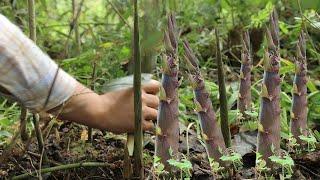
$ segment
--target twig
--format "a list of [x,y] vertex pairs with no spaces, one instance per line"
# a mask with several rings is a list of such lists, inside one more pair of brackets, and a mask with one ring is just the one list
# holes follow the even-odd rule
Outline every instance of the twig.
[[[41,155],[30,151],[27,151],[28,154],[37,158],[41,158]],[[53,160],[48,160],[49,163],[54,165],[57,166],[61,165],[61,163],[59,163]]]
[[[38,148],[40,153],[43,154],[42,152],[44,151],[44,145],[43,138],[39,124],[39,114],[33,114],[33,118],[32,119],[34,126],[37,139],[38,143]],[[44,153],[43,157],[44,155],[44,161],[48,160],[47,159],[46,155]],[[40,166],[41,168],[41,163]]]
[[26,124],[27,126],[27,120],[28,110],[26,108],[22,107],[21,106],[20,121],[20,130],[21,136],[20,134],[22,141],[27,141],[29,137],[27,130]]
[[68,46],[70,38],[74,29],[75,22],[77,21],[80,15],[81,9],[83,5],[84,0],[82,0],[80,3],[79,7],[75,16],[74,14],[72,20],[70,23],[70,29],[66,40],[64,45],[65,49],[64,55],[68,55]]
[[121,14],[115,5],[109,0],[106,1],[111,5],[112,8],[124,23],[127,27],[131,29],[131,26],[130,25],[126,20]]
[[[86,162],[82,163],[77,163],[62,165],[53,167],[45,168],[40,170],[40,173],[44,174],[46,173],[53,172],[61,170],[65,170],[70,169],[84,167],[103,167],[108,165],[107,163],[95,162]],[[30,173],[27,173],[12,177],[13,180],[25,179],[29,177],[34,176],[37,172],[38,171],[34,171]]]
[[[96,72],[96,64],[97,66],[96,61],[94,58],[93,64],[93,68],[91,78],[91,90],[95,91],[93,90],[95,90],[95,86]],[[88,140],[91,144],[93,142],[92,129],[91,127],[88,127]]]
[[36,44],[36,29],[35,12],[35,4],[34,0],[28,0],[28,7],[29,23],[30,39],[33,40]]

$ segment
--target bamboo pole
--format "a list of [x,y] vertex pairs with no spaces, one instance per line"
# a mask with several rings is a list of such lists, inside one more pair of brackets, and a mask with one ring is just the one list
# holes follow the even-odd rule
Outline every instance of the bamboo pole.
[[[35,4],[34,0],[28,0],[28,13],[29,21],[28,19],[29,31],[29,35],[30,39],[36,43],[36,28],[35,11]],[[21,107],[20,121],[20,125],[21,137],[22,141],[26,141],[29,137],[28,138],[28,133],[26,128],[28,111],[25,107]]]
[[138,10],[137,0],[133,0],[134,8],[134,17],[133,40],[133,49],[134,71],[134,102],[135,120],[134,143],[134,176],[135,178],[144,179],[144,173],[143,164],[142,153],[143,155],[142,148],[143,150],[142,144],[143,140],[142,125],[142,112],[141,89],[141,61],[140,57],[139,34]]

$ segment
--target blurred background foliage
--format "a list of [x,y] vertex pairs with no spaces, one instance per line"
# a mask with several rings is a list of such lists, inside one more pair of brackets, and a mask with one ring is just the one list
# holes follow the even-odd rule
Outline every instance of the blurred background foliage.
[[[241,34],[243,30],[249,29],[252,43],[254,64],[252,81],[253,107],[252,116],[257,119],[259,107],[259,99],[260,83],[263,71],[261,64],[264,43],[264,27],[272,8],[276,7],[279,13],[280,20],[281,50],[282,61],[281,65],[282,89],[281,99],[282,117],[282,131],[287,133],[290,116],[292,83],[294,74],[294,65],[293,60],[298,34],[302,27],[307,29],[307,48],[308,66],[310,79],[308,84],[309,96],[309,123],[315,127],[320,121],[320,65],[320,18],[319,14],[320,0],[195,0],[140,0],[140,13],[141,55],[144,72],[152,72],[159,80],[163,32],[165,25],[165,16],[167,12],[174,11],[177,17],[181,39],[188,39],[200,62],[202,72],[207,82],[216,111],[218,111],[219,95],[218,91],[215,59],[215,44],[214,29],[218,28],[223,41],[222,48],[226,74],[229,114],[232,124],[236,123],[239,117],[236,108],[238,93],[238,77],[240,66]],[[94,81],[97,92],[101,92],[103,84],[108,83],[110,80],[130,74],[132,66],[131,60],[132,28],[133,24],[132,9],[132,2],[128,0],[84,0],[81,7],[81,0],[75,0],[82,10],[78,19],[82,52],[78,55],[76,51],[76,44],[73,33],[70,29],[73,21],[71,0],[36,0],[37,30],[38,39],[37,44],[46,52],[65,70],[71,74],[77,79],[88,86]],[[12,136],[13,132],[18,129],[19,106],[3,99],[0,102],[0,142]],[[28,35],[27,1],[17,0],[0,0],[0,12],[16,24]],[[180,118],[185,124],[198,121],[192,108],[194,109],[193,96],[186,77],[184,77],[180,90]],[[95,81],[91,79],[94,63],[96,63],[97,75]],[[255,129],[257,127],[253,124],[243,128]],[[184,61],[181,57],[181,70],[184,71]]]

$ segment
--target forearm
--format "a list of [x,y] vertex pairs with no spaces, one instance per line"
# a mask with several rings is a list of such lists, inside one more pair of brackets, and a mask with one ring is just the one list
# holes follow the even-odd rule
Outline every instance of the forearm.
[[68,120],[74,122],[86,125],[91,127],[100,129],[104,129],[104,123],[106,122],[101,122],[101,120],[108,110],[108,102],[102,102],[100,95],[97,94],[88,88],[83,85],[78,83],[75,90],[73,94],[66,102],[59,106],[54,109],[47,111],[52,114],[57,115],[58,119],[64,120]]

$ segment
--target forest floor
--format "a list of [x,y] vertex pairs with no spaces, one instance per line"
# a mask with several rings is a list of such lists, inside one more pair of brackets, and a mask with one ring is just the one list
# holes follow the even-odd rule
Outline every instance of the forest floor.
[[[123,179],[125,136],[119,135],[113,135],[109,133],[104,135],[99,131],[95,131],[93,138],[93,144],[86,142],[87,132],[86,128],[79,125],[68,123],[63,123],[58,126],[52,128],[51,132],[46,139],[46,151],[49,161],[43,163],[42,168],[57,166],[61,164],[65,164],[83,162],[102,162],[106,163],[104,167],[84,167],[58,171],[48,174],[41,174],[46,179]],[[36,138],[34,137],[26,150],[26,143],[22,143],[18,137],[9,150],[0,146],[0,159],[2,163],[0,165],[0,179],[4,179],[25,173],[32,172],[38,170],[41,156],[38,150]],[[189,129],[189,140],[190,160],[193,165],[192,179],[213,179],[211,174],[204,147],[200,143],[197,139],[196,132]],[[320,151],[316,151],[302,155],[292,156],[295,161],[294,173],[293,175],[294,179],[320,179]],[[152,179],[154,175],[152,168],[154,148],[154,141],[151,135],[147,134],[145,138],[144,156],[146,179]],[[242,169],[238,171],[233,175],[234,179],[250,179],[254,177],[255,153],[246,153],[243,157],[243,161],[244,165]],[[180,142],[180,152],[186,154],[187,148],[185,137],[186,132],[184,132]]]

